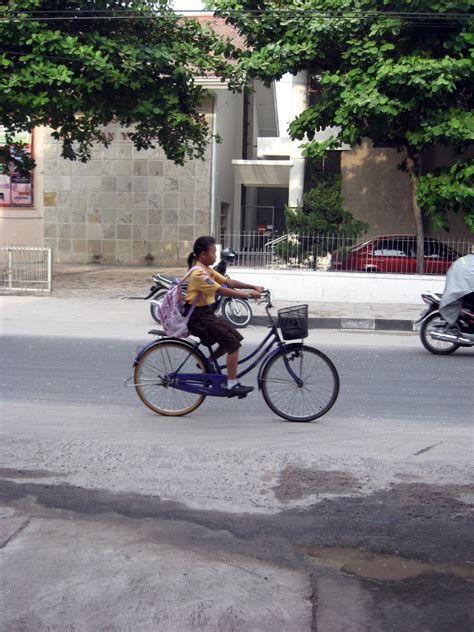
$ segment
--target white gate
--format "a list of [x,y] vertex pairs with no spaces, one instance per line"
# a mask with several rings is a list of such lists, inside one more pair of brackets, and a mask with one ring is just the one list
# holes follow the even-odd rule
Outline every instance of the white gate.
[[19,246],[4,246],[0,248],[0,291],[15,292],[51,292],[52,288],[52,252],[50,248]]

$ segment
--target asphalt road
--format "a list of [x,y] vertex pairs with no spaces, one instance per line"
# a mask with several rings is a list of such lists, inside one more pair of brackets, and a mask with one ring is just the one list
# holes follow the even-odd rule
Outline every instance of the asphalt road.
[[389,632],[467,632],[473,628],[472,448],[472,350],[436,358],[422,349],[414,335],[325,334],[317,343],[335,362],[341,377],[341,393],[335,406],[324,418],[309,424],[290,424],[274,416],[257,392],[243,401],[207,400],[193,415],[178,419],[161,418],[148,411],[122,383],[129,374],[136,342],[5,336],[2,346],[2,464],[0,475],[0,527],[3,577],[1,632],[60,630],[126,632],[248,631]]
[[[472,389],[472,350],[460,350],[452,356],[440,357],[429,354],[421,347],[416,336],[384,336],[380,334],[361,334],[346,345],[344,335],[327,333],[318,346],[330,356],[336,365],[341,379],[341,392],[337,404],[329,416],[334,419],[349,418],[354,420],[371,419],[375,425],[385,419],[414,420],[427,423],[447,421],[458,424],[471,423],[474,399]],[[68,338],[4,337],[2,344],[2,398],[7,401],[75,405],[131,407],[145,413],[139,406],[134,390],[123,388],[124,379],[129,376],[137,344],[129,341],[77,340]],[[208,399],[192,417],[204,420],[207,416],[220,417],[230,405],[235,416],[264,415],[269,410],[259,393],[255,393],[243,403]],[[389,339],[389,346],[368,346],[365,341],[378,336],[379,340]],[[255,374],[245,379],[249,383],[255,383]],[[247,351],[252,347],[245,345]]]

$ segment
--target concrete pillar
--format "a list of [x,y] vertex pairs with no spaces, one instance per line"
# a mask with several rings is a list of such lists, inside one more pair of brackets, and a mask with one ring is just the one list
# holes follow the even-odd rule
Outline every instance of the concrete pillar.
[[288,204],[291,207],[302,206],[303,202],[304,189],[305,159],[300,157],[292,157],[293,165],[290,170],[289,179]]
[[241,227],[241,197],[242,185],[241,181],[237,178],[235,178],[234,183],[233,209],[231,215],[232,219],[230,227],[231,232],[236,233],[240,233]]
[[[301,206],[303,203],[304,185],[305,165],[305,160],[299,147],[299,142],[292,143],[292,149],[290,157],[294,164],[290,171],[289,183],[288,206]],[[292,94],[292,118],[296,118],[300,114],[307,108],[308,98],[308,78],[307,71],[302,71],[293,77]]]
[[300,114],[307,108],[308,98],[308,75],[307,71],[302,71],[293,77],[292,96],[292,118],[296,117]]

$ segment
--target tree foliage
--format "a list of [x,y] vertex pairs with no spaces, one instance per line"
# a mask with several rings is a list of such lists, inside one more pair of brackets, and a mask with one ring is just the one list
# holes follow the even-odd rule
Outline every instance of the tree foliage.
[[[89,160],[94,142],[108,144],[102,128],[113,120],[124,126],[133,126],[132,140],[139,150],[160,144],[169,158],[181,165],[189,157],[202,157],[210,136],[210,130],[198,108],[204,93],[194,80],[194,76],[221,75],[232,77],[234,71],[226,59],[226,43],[218,39],[212,31],[202,28],[197,21],[178,17],[164,0],[10,0],[0,5],[0,121],[11,133],[10,140],[16,132],[46,125],[55,130],[53,135],[62,142],[64,158]],[[16,160],[20,152],[18,147],[13,152],[4,148],[0,161]]]
[[432,173],[422,176],[419,181],[417,190],[420,205],[428,215],[432,217],[434,228],[449,230],[448,214],[451,210],[464,212],[464,220],[472,233],[474,233],[474,163],[459,161],[451,166],[437,169]]
[[[474,21],[470,0],[288,0],[283,3],[278,0],[217,0],[211,4],[244,34],[251,47],[241,61],[249,76],[258,77],[268,83],[287,72],[296,73],[304,68],[320,75],[321,89],[320,99],[304,111],[290,126],[291,137],[305,141],[306,156],[319,156],[346,143],[352,146],[369,137],[376,146],[393,147],[400,151],[403,165],[409,173],[418,238],[423,239],[423,226],[420,202],[428,209],[438,204],[439,180],[424,179],[422,196],[418,196],[423,152],[436,145],[446,145],[459,154],[467,149],[474,139],[473,89],[474,81]],[[463,171],[455,167],[444,172],[444,178],[453,184],[443,187],[442,204],[447,208],[460,208],[456,190]],[[339,132],[325,142],[315,142],[315,132],[331,126],[339,127]],[[473,226],[474,208],[463,206],[468,226]]]
[[340,238],[344,237],[345,246],[349,246],[363,233],[368,229],[368,225],[360,220],[355,219],[351,213],[344,209],[341,187],[341,176],[333,173],[319,173],[313,180],[312,187],[305,193],[303,206],[298,208],[285,208],[285,222],[288,233],[288,241],[276,244],[276,252],[281,256],[287,259],[297,259],[299,264],[304,263],[316,270],[318,258],[325,258],[329,252],[335,251],[340,245]]
[[304,194],[304,206],[298,209],[288,208],[285,213],[286,225],[288,231],[293,233],[310,234],[322,233],[328,235],[338,235],[357,236],[366,231],[368,227],[366,223],[355,219],[351,213],[344,209],[341,191],[341,176],[333,174],[319,174],[318,180],[312,188]]

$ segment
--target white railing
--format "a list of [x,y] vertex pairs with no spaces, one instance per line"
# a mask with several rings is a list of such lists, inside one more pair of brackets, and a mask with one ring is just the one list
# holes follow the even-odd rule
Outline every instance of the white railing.
[[279,243],[281,243],[285,241],[288,241],[289,235],[285,234],[272,240],[265,243],[264,248],[266,250],[272,249],[273,250],[275,245]]
[[51,292],[52,288],[52,252],[50,248],[19,246],[2,246],[0,249],[0,291],[5,292]]
[[[279,235],[271,230],[263,232],[247,232],[238,234],[224,233],[220,235],[220,244],[234,248],[237,254],[235,265],[241,267],[258,267],[278,269],[303,269],[329,271],[360,272],[376,272],[410,274],[416,273],[416,239],[414,235],[408,235],[381,237],[364,237],[336,234],[287,234]],[[462,239],[440,239],[426,236],[424,247],[424,273],[444,275],[452,262],[460,256],[473,252],[474,240]]]

